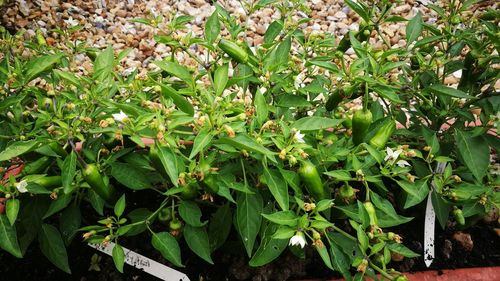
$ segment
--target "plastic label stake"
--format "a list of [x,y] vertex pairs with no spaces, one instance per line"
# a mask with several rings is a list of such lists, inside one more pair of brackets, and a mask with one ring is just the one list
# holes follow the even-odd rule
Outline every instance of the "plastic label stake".
[[[173,269],[167,266],[137,253],[122,246],[125,256],[125,263],[130,265],[162,280],[167,281],[190,281],[186,274]],[[115,245],[113,242],[109,242],[106,246],[99,244],[87,244],[91,247],[112,257],[112,251]]]
[[[434,180],[431,184],[431,189],[428,195],[426,207],[425,217],[424,236],[424,261],[427,267],[431,265],[435,256],[435,217],[436,219],[435,211],[432,204],[432,192],[434,192],[435,186]],[[446,163],[438,163],[436,169],[436,174],[442,174],[446,166]]]

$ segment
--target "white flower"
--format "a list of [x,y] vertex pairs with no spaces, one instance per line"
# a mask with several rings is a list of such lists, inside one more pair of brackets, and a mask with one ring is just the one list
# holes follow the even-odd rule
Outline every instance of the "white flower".
[[406,160],[400,160],[395,163],[400,167],[411,166]]
[[122,111],[119,112],[121,113],[116,114],[112,114],[113,117],[116,121],[121,122],[126,122],[124,121],[128,120],[128,116]]
[[296,130],[294,136],[294,140],[299,143],[305,143],[304,139],[303,139],[305,135],[306,134],[302,134],[301,135],[300,130]]
[[294,236],[290,238],[289,245],[294,246],[299,246],[302,248],[304,248],[307,243],[306,242],[304,235],[301,231],[298,231]]
[[386,156],[384,159],[384,161],[393,161],[397,160],[397,159],[402,152],[402,150],[398,150],[394,151],[389,147],[387,147],[386,150],[387,155]]
[[25,187],[28,185],[26,181],[27,180],[23,180],[20,182],[15,184],[15,186],[18,190],[19,192],[23,193],[28,192],[27,188]]
[[65,25],[67,25],[71,27],[73,27],[79,25],[79,21],[74,19],[71,17],[70,17],[66,20],[63,21],[67,24]]

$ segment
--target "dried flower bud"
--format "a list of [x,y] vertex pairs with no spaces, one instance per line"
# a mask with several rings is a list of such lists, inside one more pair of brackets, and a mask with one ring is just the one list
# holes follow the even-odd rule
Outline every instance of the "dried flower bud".
[[304,203],[304,207],[303,205],[305,211],[308,212],[309,212],[315,209],[316,207],[315,203]]

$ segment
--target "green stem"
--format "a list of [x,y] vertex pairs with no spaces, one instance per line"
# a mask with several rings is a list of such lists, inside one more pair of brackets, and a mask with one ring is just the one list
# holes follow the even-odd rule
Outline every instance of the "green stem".
[[388,279],[390,280],[394,280],[395,278],[389,274],[373,263],[374,262],[369,261],[370,266],[378,272],[383,276]]

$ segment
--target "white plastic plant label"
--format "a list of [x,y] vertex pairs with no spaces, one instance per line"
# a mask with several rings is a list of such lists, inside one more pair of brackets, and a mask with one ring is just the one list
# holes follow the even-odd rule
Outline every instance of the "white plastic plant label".
[[[424,261],[427,267],[431,265],[435,256],[435,223],[436,215],[432,203],[432,192],[434,192],[435,185],[434,180],[431,184],[431,189],[428,195],[426,207],[425,217],[424,236]],[[436,170],[436,174],[442,174],[446,166],[446,163],[438,163]]]
[[[125,263],[130,265],[162,280],[169,281],[190,281],[187,275],[146,257],[128,249],[122,246],[125,254]],[[115,245],[113,242],[110,242],[105,246],[98,244],[88,244],[89,246],[98,250],[112,257],[112,251]]]

